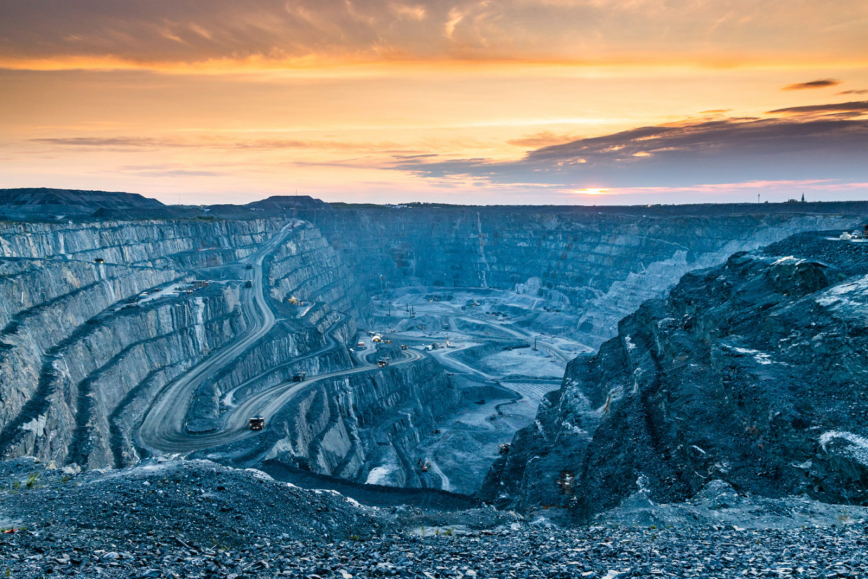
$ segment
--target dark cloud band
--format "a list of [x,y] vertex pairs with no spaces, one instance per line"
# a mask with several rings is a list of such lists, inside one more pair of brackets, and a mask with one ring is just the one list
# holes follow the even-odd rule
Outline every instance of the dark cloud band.
[[[496,183],[555,185],[563,187],[676,187],[707,183],[728,183],[752,180],[839,179],[868,180],[868,119],[862,115],[868,111],[868,102],[780,109],[774,112],[780,117],[760,119],[729,118],[644,127],[599,137],[588,138],[532,150],[520,161],[504,162],[470,159],[424,163],[400,163],[394,168],[431,178],[480,179]],[[828,117],[828,113],[845,113],[849,116]]]
[[821,79],[818,80],[807,82],[792,84],[784,86],[781,90],[787,91],[826,88],[836,86],[841,84],[841,81],[834,79]]

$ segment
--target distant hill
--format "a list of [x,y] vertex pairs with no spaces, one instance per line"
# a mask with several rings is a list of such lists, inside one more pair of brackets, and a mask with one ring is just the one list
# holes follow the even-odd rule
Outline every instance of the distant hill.
[[155,208],[164,206],[161,202],[138,194],[115,192],[93,191],[41,188],[19,188],[17,189],[0,189],[0,206],[14,206],[18,207],[33,206],[52,206],[52,208],[64,208],[70,211],[79,212],[83,210],[110,209],[124,209]]
[[96,219],[186,219],[200,218],[219,219],[258,219],[266,216],[291,215],[298,209],[298,217],[303,218],[317,210],[330,209],[331,205],[306,195],[284,196],[274,196],[244,205],[166,205],[156,200],[132,193],[43,188],[17,188],[13,189],[0,189],[0,220],[23,221],[89,220]]
[[258,201],[247,204],[246,206],[254,209],[275,210],[284,210],[296,208],[300,209],[326,209],[331,208],[329,204],[321,200],[304,195],[297,195],[293,196],[274,196]]

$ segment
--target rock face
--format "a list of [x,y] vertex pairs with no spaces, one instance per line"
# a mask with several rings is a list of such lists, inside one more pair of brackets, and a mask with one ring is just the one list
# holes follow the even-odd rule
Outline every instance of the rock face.
[[[364,321],[368,304],[367,299],[361,299],[358,287],[352,274],[344,265],[328,242],[316,228],[306,225],[293,231],[293,235],[268,258],[268,283],[270,297],[277,302],[282,302],[294,297],[318,304],[326,304],[330,310],[346,312],[358,320]],[[327,317],[327,312],[321,312],[317,308],[310,316],[317,315],[316,324]]]
[[[442,287],[492,287],[563,302],[563,311],[575,317],[570,334],[594,348],[616,333],[618,321],[638,308],[645,300],[660,298],[688,271],[720,264],[735,252],[759,248],[801,231],[855,227],[868,208],[866,203],[834,204],[800,204],[797,211],[788,211],[786,205],[689,206],[636,208],[547,207],[479,207],[337,208],[331,211],[303,212],[319,227],[369,293],[411,285]],[[533,329],[544,332],[550,329],[545,315]]]
[[414,449],[419,442],[434,429],[436,421],[453,410],[460,398],[458,391],[450,387],[449,380],[439,365],[429,357],[415,363],[389,367],[384,370],[353,374],[338,379],[323,381],[290,402],[272,421],[274,436],[279,438],[266,456],[313,472],[364,482],[369,478],[372,464],[386,464],[379,467],[382,475],[378,482],[388,482],[391,486],[414,487],[424,486],[419,476]]
[[[170,208],[120,194],[40,191],[14,193],[15,207],[41,207],[23,222],[0,222],[0,458],[33,455],[43,460],[100,468],[134,465],[145,455],[134,434],[159,394],[204,364],[214,369],[187,390],[178,413],[186,418],[181,436],[214,433],[235,403],[259,395],[305,371],[310,376],[344,372],[342,379],[325,378],[285,405],[262,447],[226,450],[241,462],[268,457],[322,474],[397,485],[420,486],[417,446],[461,399],[448,378],[432,359],[408,359],[404,365],[363,371],[348,350],[360,325],[369,327],[371,307],[368,292],[396,286],[476,286],[511,289],[533,304],[539,296],[563,304],[564,316],[541,310],[533,329],[550,331],[554,320],[593,346],[614,334],[617,320],[648,298],[661,297],[685,271],[721,262],[732,252],[779,240],[792,232],[820,227],[851,228],[864,204],[801,205],[798,212],[781,212],[780,207],[738,208],[538,208],[333,208],[307,197],[278,198],[246,207]],[[261,259],[262,297],[271,313],[267,323],[251,307],[249,259]],[[570,408],[612,408],[620,399],[590,384]],[[605,345],[600,354],[606,377],[632,372],[615,346]],[[828,450],[863,435],[841,426],[829,431],[823,443]],[[567,504],[560,495],[540,497],[517,488],[510,491],[519,503]],[[582,423],[566,421],[590,441],[602,416],[588,410]],[[541,409],[540,425],[560,423],[560,399],[554,396]],[[504,465],[504,484],[526,478],[521,460]],[[578,382],[587,361],[573,362],[565,383]],[[566,472],[558,488],[571,488],[578,470]],[[81,207],[81,213],[60,220],[56,209]],[[286,234],[284,227],[296,213],[302,219]],[[556,452],[574,453],[568,444]],[[687,480],[684,494],[696,486]],[[545,477],[532,483],[545,488]],[[141,218],[158,214],[172,218]]]
[[866,504],[868,495],[868,361],[864,354],[868,341],[868,243],[844,242],[828,235],[803,233],[759,251],[734,255],[724,265],[685,275],[666,300],[650,301],[620,323],[618,336],[606,342],[596,355],[577,358],[569,365],[562,387],[545,398],[535,424],[517,434],[510,451],[494,465],[484,486],[489,500],[526,509],[554,505],[581,519],[617,505],[630,495],[641,491],[653,501],[670,503],[688,499],[714,478],[727,482],[739,491],[769,497],[804,494],[826,502]]
[[[239,274],[220,268],[252,253],[284,224],[278,220],[246,220],[185,219],[165,221],[102,221],[76,224],[10,223],[0,228],[0,453],[4,457],[30,455],[59,463],[74,462],[91,467],[122,466],[140,459],[130,432],[156,395],[168,383],[246,330],[249,323],[239,304]],[[325,345],[324,328],[335,324],[334,307],[361,317],[367,299],[318,231],[304,224],[291,233],[268,264],[276,301],[288,290],[318,305],[305,316],[282,325],[229,367],[217,383],[226,390],[294,357],[317,351]],[[302,362],[302,369],[335,369],[352,365],[344,349],[342,354],[314,357]],[[171,295],[168,290],[202,275],[214,276],[209,288]],[[348,316],[331,334],[344,342],[355,332],[354,317]],[[167,290],[159,299],[142,298],[144,291]]]

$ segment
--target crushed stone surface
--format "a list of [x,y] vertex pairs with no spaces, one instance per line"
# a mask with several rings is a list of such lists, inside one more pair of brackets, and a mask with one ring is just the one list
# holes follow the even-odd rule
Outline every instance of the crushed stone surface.
[[[295,577],[311,579],[363,577],[468,578],[765,577],[864,577],[868,572],[868,528],[864,519],[777,528],[742,528],[737,525],[689,524],[644,525],[623,516],[600,525],[572,528],[555,526],[545,519],[531,520],[489,508],[437,513],[402,507],[382,509],[361,506],[334,492],[302,489],[274,480],[260,471],[230,469],[205,461],[150,462],[130,469],[79,474],[69,469],[49,469],[29,458],[0,463],[0,521],[9,526],[0,535],[0,576],[18,578],[57,577],[119,577],[212,578]],[[730,489],[715,489],[718,502]]]

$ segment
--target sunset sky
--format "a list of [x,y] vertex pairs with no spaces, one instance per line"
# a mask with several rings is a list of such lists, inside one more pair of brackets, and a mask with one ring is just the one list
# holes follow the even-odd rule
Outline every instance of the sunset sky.
[[617,204],[751,201],[781,201],[805,193],[809,200],[868,199],[868,2],[862,0],[431,0],[415,2],[356,0],[12,0],[0,3],[0,188],[40,186],[138,192],[171,203],[238,203],[296,191],[331,201],[392,203],[410,201],[486,204]]

